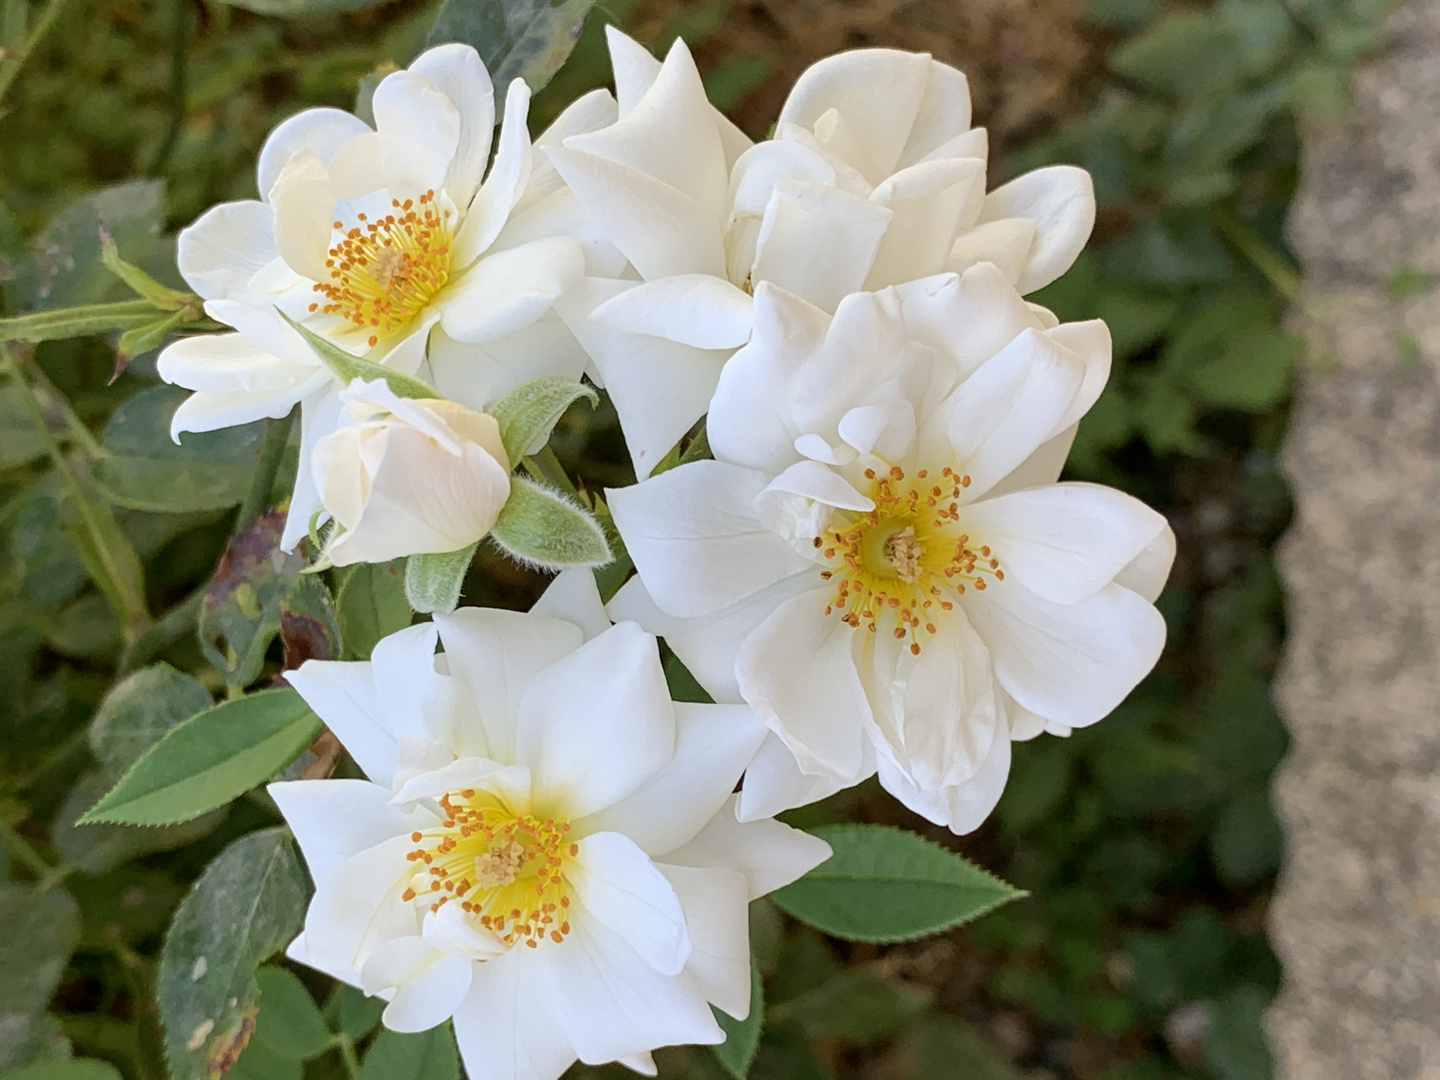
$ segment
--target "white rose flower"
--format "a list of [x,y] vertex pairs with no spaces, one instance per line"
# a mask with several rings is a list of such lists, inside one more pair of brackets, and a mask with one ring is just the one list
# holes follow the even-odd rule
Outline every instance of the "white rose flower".
[[450,552],[466,548],[489,533],[510,494],[510,466],[495,418],[447,400],[398,398],[384,382],[355,381],[339,395],[349,421],[316,442],[311,458],[314,482],[324,510],[338,523],[324,552],[335,566],[384,561],[416,554]]
[[[174,414],[172,435],[286,416],[297,403],[302,404],[302,466],[283,542],[287,548],[304,534],[317,500],[307,464],[313,445],[338,422],[340,384],[277,310],[350,352],[409,375],[419,372],[447,397],[479,409],[518,382],[549,372],[579,378],[587,358],[552,309],[554,301],[586,271],[588,228],[578,205],[543,157],[536,163],[526,125],[530,93],[521,79],[510,84],[494,160],[488,171],[496,110],[490,77],[473,47],[444,44],[379,82],[372,101],[376,127],[336,108],[309,109],[283,122],[270,134],[258,161],[260,200],[216,205],[179,235],[178,266],[211,315],[237,332],[179,340],[161,353],[160,375],[195,392]],[[541,142],[605,124],[615,113],[608,92],[578,100]],[[613,271],[618,262],[591,239],[592,272]]]
[[642,478],[704,412],[724,360],[750,333],[750,295],[756,285],[768,281],[831,313],[845,296],[992,261],[1025,293],[1053,281],[1071,265],[1091,233],[1096,208],[1090,178],[1082,169],[1062,165],[1033,171],[986,194],[987,133],[970,127],[970,98],[964,74],[925,55],[881,48],[846,52],[820,61],[800,76],[783,109],[773,139],[752,146],[710,107],[689,50],[678,40],[661,66],[640,46],[612,28],[610,45],[619,102],[619,120],[603,129],[569,137],[546,154],[643,281],[588,279],[559,309],[593,358],[616,403],[637,470]]
[[1102,486],[1056,482],[1078,421],[1103,388],[1110,362],[1110,335],[1101,321],[1063,325],[1023,301],[1000,270],[984,263],[967,271],[844,299],[833,317],[767,283],[756,292],[754,338],[726,365],[708,417],[714,460],[688,464],[607,496],[616,524],[640,573],[613,600],[610,611],[662,635],[715,700],[749,702],[774,732],[744,780],[741,814],[762,816],[810,801],[878,772],[885,787],[917,812],[960,833],[975,828],[995,805],[1009,771],[1009,741],[1091,724],[1109,713],[1153,666],[1164,644],[1165,623],[1152,605],[1168,574],[1175,542],[1164,518],[1134,499]]
[[765,731],[746,707],[671,703],[654,639],[633,624],[608,625],[589,571],[563,573],[534,613],[468,607],[382,640],[369,663],[309,662],[286,676],[349,750],[369,780],[300,781],[269,786],[299,843],[317,887],[303,929],[287,955],[388,1001],[383,1022],[396,1031],[420,1031],[451,1018],[471,1080],[556,1080],[576,1059],[593,1064],[617,1061],[653,1076],[650,1050],[665,1045],[724,1041],[709,1005],[743,1018],[750,1007],[747,901],[798,878],[830,855],[826,843],[773,821],[738,823],[730,792]]

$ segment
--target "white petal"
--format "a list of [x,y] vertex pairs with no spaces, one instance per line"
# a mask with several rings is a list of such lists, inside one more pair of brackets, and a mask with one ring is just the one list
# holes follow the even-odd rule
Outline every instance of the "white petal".
[[587,316],[601,303],[632,286],[627,282],[587,278],[556,304],[557,311],[591,358],[616,408],[636,475],[643,479],[705,412],[729,351],[702,350],[653,336],[622,333],[600,325]]
[[316,386],[317,379],[311,379],[297,385],[292,392],[280,393],[265,391],[257,393],[243,391],[223,392],[200,392],[193,394],[180,405],[172,417],[171,438],[178,442],[181,432],[202,432],[247,424],[262,418],[280,419],[290,414],[296,402]]
[[670,883],[645,853],[629,838],[617,832],[601,832],[586,836],[578,842],[579,851],[565,871],[585,916],[593,918],[625,940],[653,970],[665,975],[678,975],[690,957],[691,947],[683,909]]
[[531,614],[570,621],[581,628],[587,641],[609,629],[612,624],[605,611],[593,572],[586,568],[572,568],[560,572],[551,582],[542,595],[531,608]]
[[550,309],[556,300],[585,273],[584,250],[578,241],[568,237],[551,237],[483,257],[456,282],[435,298],[445,333],[460,342],[489,342],[516,332],[541,319]]
[[812,130],[822,115],[832,109],[840,114],[880,171],[869,179],[875,184],[893,171],[909,139],[929,86],[932,62],[927,55],[891,49],[857,49],[830,56],[810,66],[797,80],[781,111],[779,123],[793,123]]
[[983,823],[998,802],[1007,780],[1011,758],[1011,740],[1003,730],[992,740],[990,751],[976,772],[961,782],[938,789],[922,789],[915,781],[882,757],[879,763],[879,778],[882,786],[912,810],[931,821],[949,828],[954,833],[963,835],[973,831]]
[[750,1008],[750,957],[748,917],[748,883],[741,873],[725,867],[696,868],[661,864],[660,869],[672,886],[681,904],[693,949],[684,972],[707,1001],[740,1020],[748,1016]]
[[753,900],[798,879],[830,857],[831,849],[825,841],[772,819],[743,822],[736,819],[732,804],[724,809],[687,845],[665,856],[665,864],[695,867],[727,867],[745,875],[749,898]]
[[312,391],[301,401],[301,409],[299,466],[281,543],[282,550],[293,550],[295,544],[307,535],[311,517],[321,506],[310,463],[315,444],[339,425],[341,407],[337,384],[328,369],[322,369],[315,377]]
[[260,201],[240,201],[215,205],[179,234],[177,245],[177,265],[186,282],[204,299],[230,297],[246,292],[254,276],[280,256],[273,235],[273,214],[270,207]]
[[418,934],[420,921],[415,907],[400,898],[415,870],[404,855],[415,847],[408,834],[393,838],[357,854],[341,863],[327,879],[316,883],[316,891],[306,915],[305,934],[308,955],[322,969],[347,968],[359,971],[374,948],[394,938]]
[[590,317],[617,331],[652,335],[702,349],[735,348],[745,343],[750,333],[752,300],[750,296],[723,279],[706,275],[679,275],[641,284],[618,294],[595,309]]
[[391,785],[398,758],[398,738],[392,731],[375,686],[372,663],[321,661],[312,659],[285,674],[286,679],[337,737],[370,780],[387,788]]
[[901,288],[905,325],[914,339],[938,349],[955,361],[958,379],[967,377],[1027,329],[1043,328],[1000,268],[984,262],[957,275],[949,274],[918,281]]
[[650,855],[662,856],[689,841],[727,803],[736,784],[768,732],[748,706],[685,703],[674,703],[677,728],[674,757],[626,798],[593,815],[573,823],[579,834],[606,831],[624,834]]
[[427,912],[424,918],[422,934],[427,941],[448,954],[471,961],[488,961],[496,959],[508,951],[508,947],[498,934],[482,926],[457,904],[448,903],[440,906],[438,911]]
[[1046,335],[1068,348],[1085,364],[1085,377],[1068,413],[1057,423],[1057,428],[1067,428],[1078,423],[1098,399],[1109,378],[1112,361],[1112,339],[1107,325],[1100,318],[1082,322],[1059,324],[1045,330]]
[[368,957],[361,972],[362,988],[372,995],[383,989],[396,988],[382,1016],[383,1024],[390,1030],[407,1033],[426,1031],[449,1019],[469,990],[474,964],[470,960],[447,955],[417,936],[395,939],[379,946]]
[[381,136],[383,160],[388,188],[395,195],[418,196],[426,191],[441,191],[460,142],[460,114],[455,105],[445,94],[434,88],[424,75],[413,71],[398,71],[387,75],[376,88],[372,101],[377,130]]
[[516,761],[532,769],[536,805],[552,807],[556,816],[581,817],[617,803],[665,765],[674,754],[675,716],[654,638],[632,623],[619,623],[537,674],[522,695],[516,725]]
[[547,147],[545,153],[592,217],[602,224],[610,239],[647,281],[678,274],[700,273],[720,277],[726,276],[726,262],[719,224],[714,215],[692,197],[639,170],[599,156],[566,147]]
[[327,165],[339,148],[352,139],[370,130],[366,124],[350,113],[334,108],[307,109],[290,117],[275,127],[267,138],[258,159],[257,186],[262,198],[266,198],[274,184],[292,157],[303,150],[314,153],[322,165]]
[[873,500],[859,493],[837,473],[817,461],[805,460],[790,466],[767,486],[758,497],[763,499],[769,493],[788,493],[819,502],[828,506],[857,511],[869,511],[875,509]]
[[379,133],[367,130],[342,146],[328,162],[333,191],[337,199],[358,200],[387,187],[384,141]]
[[279,254],[296,273],[311,280],[324,281],[330,278],[325,264],[331,237],[335,195],[326,167],[314,153],[307,150],[294,154],[266,193],[272,208],[274,241]]
[[495,116],[494,88],[488,71],[474,48],[463,44],[444,44],[426,51],[410,64],[409,70],[425,77],[432,86],[450,100],[459,116],[460,124],[458,144],[444,182],[446,191],[457,207],[466,208],[478,188],[490,155]]
[[599,1064],[664,1045],[721,1043],[725,1038],[702,995],[683,978],[656,973],[619,935],[590,920],[577,920],[564,946],[537,953],[546,965],[550,992],[561,1026],[580,1059],[588,1064]]
[[728,173],[724,150],[698,70],[684,42],[677,37],[652,85],[632,108],[625,109],[615,124],[595,132],[567,138],[565,148],[597,156],[646,175],[693,200],[717,223],[727,211]]
[[1093,183],[1087,171],[1073,166],[1057,165],[1035,170],[1019,177],[988,193],[980,219],[981,223],[1022,217],[1036,223],[1036,236],[1018,283],[1021,293],[1030,293],[1055,280],[1071,266],[1087,241],[1093,228],[1096,210]]
[[555,314],[549,314],[523,328],[496,340],[480,343],[458,342],[439,328],[431,333],[426,357],[430,374],[429,382],[444,397],[478,411],[484,411],[498,398],[521,383],[546,374],[556,374],[578,380],[585,370],[588,358],[563,322]]
[[421,623],[390,634],[375,645],[371,660],[376,693],[388,728],[397,740],[409,737],[432,739],[442,743],[459,753],[484,751],[481,747],[470,747],[456,740],[454,728],[461,714],[463,686],[452,676],[439,674],[436,668],[436,649],[438,629],[434,623]]
[[834,310],[843,297],[862,288],[893,216],[890,209],[835,188],[788,180],[778,183],[759,230],[753,280],[773,283],[827,311]]
[[[770,732],[747,770],[736,808],[736,816],[740,822],[758,822],[783,812],[823,800],[850,785],[848,780],[802,772],[791,750],[779,736]],[[872,763],[875,755],[871,752],[866,759]],[[873,773],[873,764],[863,771]]]
[[1077,604],[1059,605],[1042,599],[1020,585],[1008,581],[983,593],[966,595],[965,612],[992,652],[997,676],[1007,692],[1026,709],[1071,727],[1087,726],[1109,714],[1154,666],[1164,646],[1166,627],[1158,611],[1142,597],[1113,583]]
[[774,476],[796,461],[794,440],[801,432],[792,417],[802,369],[822,347],[832,318],[808,302],[763,282],[756,290],[753,311],[754,326],[749,344],[735,353],[722,370],[709,409],[706,432],[716,459],[760,470]]
[[607,501],[626,546],[650,593],[665,612],[686,618],[706,614],[741,600],[774,583],[809,569],[812,565],[766,527],[757,516],[756,501],[767,481],[763,474],[720,462],[699,461],[673,469],[633,487],[607,490]]
[[946,265],[947,269],[956,272],[963,272],[976,265],[990,263],[999,268],[1010,282],[1017,282],[1024,276],[1027,260],[1034,245],[1036,233],[1035,223],[1025,218],[1012,217],[980,223],[960,234],[951,249]]
[[522,78],[513,80],[507,92],[505,111],[495,163],[468,212],[455,239],[454,266],[468,266],[474,258],[490,248],[500,233],[531,177],[533,153],[526,124],[531,93]]
[[914,165],[884,181],[871,196],[871,201],[890,209],[892,216],[865,283],[865,289],[878,289],[938,273],[946,267],[957,223],[975,188],[985,183],[985,163],[979,160],[951,158]]
[[1079,426],[1073,425],[1043,444],[1023,462],[1008,474],[992,488],[987,497],[994,498],[1011,492],[1058,482],[1074,441]]
[[1101,485],[1066,483],[1020,491],[975,503],[965,511],[965,528],[974,537],[992,548],[1002,560],[1007,582],[1012,577],[1036,595],[1058,604],[1072,604],[1092,595],[1170,530],[1164,517],[1132,497]]
[[968,491],[972,499],[980,497],[1057,432],[1057,424],[1066,414],[1083,382],[1084,367],[1074,353],[1036,331],[1027,330],[961,384],[951,399],[948,421],[949,439],[964,472],[972,479]]
[[[967,79],[963,73],[947,64],[931,60],[925,92],[905,146],[897,163],[902,168],[929,158],[941,148],[968,134],[971,120],[971,102]],[[986,153],[972,154],[955,153],[952,149],[950,156],[984,158]]]
[[621,1056],[615,1062],[643,1076],[652,1077],[658,1076],[658,1068],[651,1053],[647,1052]]
[[455,1012],[454,1027],[466,1075],[472,1080],[557,1080],[575,1060],[575,1053],[557,1018],[544,967],[527,948],[521,948],[477,967],[470,992]]
[[735,659],[744,640],[782,602],[795,594],[813,589],[816,579],[804,574],[791,577],[753,595],[740,603],[703,617],[683,619],[667,615],[657,607],[639,576],[631,578],[608,605],[609,614],[616,620],[633,619],[649,631],[664,636],[667,643],[710,696],[718,702],[737,703],[742,700],[735,674]]
[[332,780],[275,782],[265,789],[276,802],[301,849],[313,881],[327,880],[345,860],[390,838],[431,827],[440,820],[425,807],[402,807],[391,805],[389,789],[363,780],[340,779]]
[[293,391],[317,374],[318,367],[298,364],[270,353],[241,334],[215,334],[181,338],[163,349],[157,362],[158,373],[166,381],[194,390],[218,393],[272,394],[294,401]]
[[865,767],[866,728],[873,720],[851,653],[855,632],[836,615],[824,613],[831,591],[826,588],[794,597],[780,606],[743,644],[736,662],[737,679],[743,697],[787,744],[805,772],[827,775],[853,783],[859,780]]
[[579,648],[583,641],[582,630],[572,622],[492,608],[463,607],[454,612],[432,616],[438,627],[449,672],[465,686],[483,723],[491,757],[504,763],[515,761],[515,721],[525,689],[537,673]]
[[661,71],[662,64],[644,47],[611,24],[605,26],[606,38],[616,90],[619,114],[623,116],[631,112],[654,83]]
[[[600,129],[614,122],[618,115],[615,97],[607,90],[597,89],[581,96],[564,109],[551,125],[535,139],[533,145],[538,148],[562,145],[564,140],[572,135]],[[516,208],[517,212],[564,189],[564,182],[546,154],[532,155],[531,174],[530,181]]]
[[1163,590],[1173,564],[1176,552],[1176,537],[1168,527],[1161,532],[1123,569],[1115,577],[1116,583],[1140,595],[1153,604]]

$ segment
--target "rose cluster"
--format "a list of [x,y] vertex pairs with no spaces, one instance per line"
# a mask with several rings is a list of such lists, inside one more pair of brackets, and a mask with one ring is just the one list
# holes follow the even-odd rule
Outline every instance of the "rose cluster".
[[[636,573],[608,598],[587,568],[564,569],[530,613],[463,607],[383,639],[368,662],[308,662],[286,676],[369,777],[272,784],[317,884],[304,929],[288,955],[387,1000],[386,1025],[415,1032],[451,1019],[471,1078],[554,1080],[576,1059],[654,1073],[653,1048],[724,1040],[710,1006],[742,1018],[751,1003],[747,901],[797,879],[828,857],[825,843],[773,818],[873,777],[913,812],[963,834],[994,808],[1008,776],[1012,742],[1087,726],[1109,714],[1158,660],[1166,626],[1153,604],[1170,570],[1175,540],[1162,515],[1110,488],[1058,480],[1076,430],[1108,378],[1112,343],[1103,322],[1064,323],[1024,296],[1060,277],[1087,242],[1096,209],[1088,174],[1068,165],[1039,169],[988,191],[986,131],[972,127],[966,77],[925,55],[873,48],[831,56],[800,76],[767,140],[754,143],[709,104],[691,54],[677,41],[663,63],[613,29],[608,37],[616,89],[582,96],[532,141],[525,82],[506,88],[498,127],[495,88],[472,47],[441,45],[377,84],[371,124],[338,109],[309,109],[276,127],[259,157],[259,200],[217,205],[181,234],[180,270],[228,333],[177,340],[160,357],[162,376],[195,392],[174,415],[174,435],[287,416],[300,406],[300,458],[283,544],[313,536],[331,566],[460,553],[492,532],[534,483],[511,472],[541,446],[515,446],[498,403],[542,378],[587,379],[613,401],[638,481],[588,504],[611,520]],[[661,664],[660,636],[716,704],[673,703]]]

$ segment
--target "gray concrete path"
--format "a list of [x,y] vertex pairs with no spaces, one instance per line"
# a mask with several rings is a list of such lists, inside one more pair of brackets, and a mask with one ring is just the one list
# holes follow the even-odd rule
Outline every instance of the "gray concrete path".
[[1280,551],[1289,596],[1287,650],[1276,694],[1295,741],[1274,789],[1287,833],[1287,860],[1269,924],[1285,969],[1285,985],[1267,1021],[1280,1080],[1440,1080],[1440,388],[1440,0],[1413,0],[1391,18],[1392,44],[1358,77],[1356,108],[1344,123],[1308,133],[1302,187],[1290,231],[1310,283],[1312,365],[1300,390],[1283,460],[1297,499],[1294,524]]

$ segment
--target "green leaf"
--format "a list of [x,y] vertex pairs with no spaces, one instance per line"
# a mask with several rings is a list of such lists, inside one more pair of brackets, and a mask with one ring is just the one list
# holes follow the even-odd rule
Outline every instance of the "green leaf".
[[861,1043],[872,1042],[893,1035],[929,1006],[932,997],[928,990],[885,978],[869,968],[851,968],[817,987],[774,1008],[770,1017],[775,1021],[793,1024],[810,1039],[841,1038]]
[[5,930],[0,936],[0,1018],[0,1069],[14,1068],[28,1063],[45,1020],[44,1013],[62,977],[79,937],[79,913],[74,901],[65,891],[18,884],[0,884],[0,924]]
[[524,78],[531,90],[538,93],[564,64],[579,37],[594,0],[449,0],[444,1],[430,32],[427,47],[455,41],[475,46],[498,88],[506,86],[516,77]]
[[458,1054],[451,1025],[445,1023],[427,1031],[415,1034],[406,1034],[382,1029],[364,1060],[360,1080],[459,1080],[460,1070]]
[[301,926],[308,888],[285,828],[279,827],[250,833],[228,846],[208,867],[179,906],[163,944],[157,978],[156,998],[165,1034],[165,1044],[172,1080],[210,1080],[213,1073],[236,1058],[253,1028],[258,989],[253,975],[260,964],[289,943]]
[[238,1059],[224,1075],[226,1080],[302,1080],[305,1065],[300,1061],[283,1056],[256,1038],[252,1038],[243,1048]]
[[492,404],[487,411],[496,419],[507,456],[512,468],[524,456],[537,450],[548,438],[552,429],[571,404],[582,397],[587,398],[593,408],[599,401],[597,392],[577,381],[553,374],[530,380],[515,387]]
[[26,392],[21,388],[12,384],[0,386],[0,471],[12,469],[45,456],[48,445],[47,441],[34,423],[26,401]]
[[263,1044],[282,1058],[295,1061],[309,1060],[325,1052],[331,1046],[332,1036],[311,996],[299,978],[287,969],[266,965],[255,974],[260,996],[260,1009],[256,1019],[254,1038],[256,1044]]
[[745,1080],[759,1046],[765,1010],[763,985],[757,961],[752,953],[750,968],[751,972],[750,1009],[746,1019],[738,1020],[711,1006],[716,1020],[726,1035],[726,1040],[712,1048],[717,1058],[735,1080]]
[[108,1062],[94,1059],[64,1059],[36,1064],[19,1069],[0,1073],[0,1080],[123,1080],[122,1075],[116,1067]]
[[113,784],[103,771],[95,770],[81,776],[62,804],[52,824],[51,843],[63,863],[90,875],[100,875],[123,863],[142,855],[179,848],[203,838],[215,829],[224,817],[223,813],[208,813],[183,823],[155,828],[139,829],[123,825],[79,824],[79,820]]
[[1212,1073],[1221,1080],[1267,1080],[1274,1075],[1274,1063],[1264,1035],[1263,1020],[1271,995],[1256,985],[1241,985],[1213,1004],[1210,1023],[1203,1037],[1205,1051]]
[[50,310],[96,303],[119,284],[101,261],[101,229],[136,260],[142,260],[155,243],[164,222],[164,183],[155,179],[118,184],[85,196],[54,218],[34,240],[32,256],[16,268],[14,287],[16,303],[23,310]]
[[1231,83],[1240,75],[1240,56],[1233,33],[1225,23],[1209,11],[1181,10],[1166,15],[1144,32],[1118,46],[1109,54],[1109,66],[1116,72],[1158,93],[1180,97],[1198,96]]
[[135,672],[115,685],[100,704],[90,725],[89,738],[91,748],[113,783],[176,726],[212,705],[211,695],[199,681],[165,663],[159,663]]
[[903,941],[945,930],[971,920],[1025,894],[947,850],[912,833],[883,825],[823,825],[812,832],[834,848],[832,857],[798,881],[772,894],[772,901],[792,916],[835,937],[849,940],[879,942]]
[[377,1025],[386,1005],[382,999],[369,997],[359,990],[346,984],[337,983],[325,1007],[325,1016],[336,1030],[357,1043],[367,1036]]
[[438,399],[442,396],[438,391],[419,380],[349,353],[291,318],[280,311],[281,318],[299,333],[319,359],[333,372],[343,385],[348,385],[357,378],[369,381],[383,380],[397,396],[415,399]]
[[104,822],[138,825],[160,825],[185,821],[224,804],[276,775],[312,742],[322,727],[319,720],[294,690],[283,688],[260,691],[216,705],[174,728],[123,776],[114,788],[81,819],[81,823]]
[[834,1080],[834,1074],[807,1041],[790,1029],[776,1028],[765,1033],[758,1053],[749,1073],[749,1080]]
[[264,422],[210,432],[184,434],[178,444],[170,438],[170,419],[189,394],[175,386],[156,386],[142,391],[123,403],[109,417],[101,439],[109,455],[98,460],[93,473],[97,484],[112,501],[133,509],[174,513],[222,509],[240,503],[249,490],[264,434]]
[[422,614],[453,611],[457,605],[465,577],[479,542],[457,552],[414,555],[407,560],[404,585],[406,601],[409,607]]
[[1272,874],[1279,866],[1283,848],[1283,835],[1265,788],[1261,787],[1241,792],[1228,802],[1220,814],[1210,838],[1210,848],[1218,875],[1225,884],[1237,889],[1251,886]]
[[507,554],[522,564],[539,568],[557,570],[575,566],[593,567],[608,563],[612,557],[603,529],[595,517],[566,495],[519,476],[511,477],[511,493],[490,534],[493,541]]
[[347,571],[341,582],[336,599],[336,610],[340,627],[345,659],[369,659],[374,647],[381,639],[410,625],[412,609],[407,599],[405,565],[403,560],[382,564],[358,564]]
[[894,1056],[900,1067],[900,1075],[909,1080],[954,1080],[956,1076],[971,1080],[1019,1080],[1022,1074],[1004,1058],[998,1047],[992,1045],[971,1027],[949,1017],[937,1018],[910,1028],[898,1043]]
[[1189,372],[1187,378],[1189,384],[1203,400],[1212,405],[1262,412],[1282,402],[1289,394],[1292,372],[1303,351],[1303,340],[1297,335],[1266,330],[1234,339],[1223,354]]
[[170,312],[180,312],[188,308],[198,311],[202,305],[201,298],[191,292],[172,289],[162,284],[145,271],[121,257],[118,246],[108,232],[102,229],[100,233],[101,264],[143,299],[160,309]]
[[201,644],[206,658],[223,672],[227,683],[244,687],[260,676],[268,646],[280,630],[282,606],[300,582],[307,563],[298,550],[287,554],[279,549],[285,518],[284,512],[278,511],[265,515],[230,540],[204,595],[199,621]]

